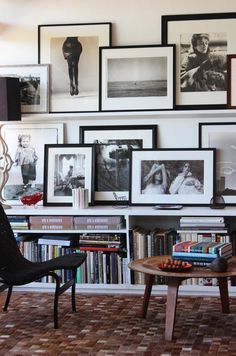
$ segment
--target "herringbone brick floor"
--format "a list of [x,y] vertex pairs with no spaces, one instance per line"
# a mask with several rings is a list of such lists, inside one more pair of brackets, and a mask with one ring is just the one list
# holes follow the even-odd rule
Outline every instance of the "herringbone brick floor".
[[164,341],[165,307],[165,297],[151,297],[146,320],[139,317],[142,303],[142,296],[77,295],[77,314],[72,314],[70,306],[70,294],[65,294],[60,297],[59,314],[60,329],[54,330],[52,313],[53,305],[53,295],[44,293],[25,293],[13,292],[12,300],[10,304],[9,311],[0,313],[0,355],[38,355],[57,356],[61,355],[82,356],[87,355],[96,356],[129,356],[133,355],[140,356],[171,356],[206,355],[219,356],[224,355],[236,356],[236,299],[230,297],[231,309],[230,314],[221,314],[220,298],[179,297],[176,316],[175,333],[175,339],[171,342]]

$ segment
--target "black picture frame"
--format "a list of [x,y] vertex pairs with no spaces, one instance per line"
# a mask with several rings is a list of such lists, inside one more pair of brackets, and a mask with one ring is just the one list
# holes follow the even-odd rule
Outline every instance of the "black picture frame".
[[202,123],[199,123],[199,148],[212,148],[216,149],[216,193],[222,196],[225,202],[225,205],[232,206],[236,205],[236,157],[235,153],[236,145],[235,146],[236,138],[236,123],[232,122],[206,122]]
[[171,110],[175,109],[175,45],[138,45],[134,46],[124,46],[100,47],[99,52],[99,107],[100,111],[148,111]]
[[43,206],[72,206],[72,188],[88,188],[88,202],[90,206],[94,205],[94,161],[95,147],[94,145],[78,144],[60,144],[54,145],[46,144],[44,154],[45,154],[44,165],[44,183]]
[[[50,64],[50,96],[49,113],[78,112],[97,112],[99,109],[99,46],[112,46],[112,22],[99,22],[97,23],[47,24],[38,26],[38,63],[45,63]],[[69,78],[68,70],[69,66],[74,66],[70,60],[72,54],[79,65],[74,67],[69,71],[74,73],[78,72],[78,86],[75,78]],[[73,54],[71,51],[71,45],[74,49]]]
[[163,204],[174,205],[178,204],[183,205],[194,206],[198,205],[205,206],[209,205],[215,191],[215,149],[200,149],[196,148],[172,149],[155,149],[131,150],[130,186],[129,205],[158,205]]
[[[96,156],[95,163],[96,167],[95,184],[95,200],[96,204],[114,204],[121,205],[129,202],[129,151],[128,147],[134,147],[157,148],[157,137],[158,125],[110,125],[108,126],[80,126],[79,130],[80,142],[82,144],[95,144],[96,148]],[[115,152],[115,156],[120,157],[118,153],[123,151],[124,155],[123,159],[117,161],[113,156],[113,152]],[[101,158],[101,163],[99,163],[98,154]],[[112,155],[113,158],[107,158],[107,155]]]
[[[188,110],[225,109],[227,100],[227,82],[226,78],[227,72],[227,54],[231,54],[236,53],[236,45],[234,37],[236,22],[236,12],[229,12],[225,13],[193,14],[181,15],[166,15],[161,17],[162,35],[162,42],[164,45],[172,43],[176,44],[176,109]],[[197,36],[207,34],[211,52],[207,60],[201,65],[200,70],[189,72],[185,69],[190,67],[186,63],[180,79],[180,70],[182,61],[191,45],[195,48]],[[196,61],[193,57],[198,58],[194,49],[191,59],[192,63]]]
[[236,94],[235,90],[236,90],[235,84],[236,66],[236,54],[231,54],[233,55],[227,55],[227,109],[236,109]]

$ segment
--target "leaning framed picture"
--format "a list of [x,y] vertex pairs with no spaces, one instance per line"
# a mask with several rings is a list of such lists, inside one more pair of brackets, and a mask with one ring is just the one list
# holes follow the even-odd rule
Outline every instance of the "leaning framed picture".
[[44,168],[44,146],[48,143],[55,144],[63,142],[63,124],[47,124],[29,123],[13,124],[9,123],[2,126],[2,134],[4,139],[8,146],[9,153],[14,163],[9,172],[9,178],[3,190],[3,195],[5,200],[12,205],[16,205],[21,204],[20,197],[24,195],[30,195],[39,192],[43,192]]
[[169,45],[165,46],[157,45],[144,45],[142,46],[118,46],[109,48],[105,47],[100,47],[100,75],[99,80],[100,86],[99,107],[101,111],[125,111],[148,110],[169,110],[174,109],[175,99],[174,91],[175,87],[175,45]]
[[224,197],[225,204],[230,205],[236,205],[236,135],[236,123],[230,122],[218,122],[212,123],[199,123],[199,148],[216,148],[216,193]]
[[157,148],[157,125],[125,125],[117,126],[80,126],[80,143],[91,143],[95,144],[96,155],[95,162],[96,167],[95,180],[95,202],[98,204],[123,204],[128,202],[129,198],[129,168],[130,163],[129,156],[129,150],[132,148]]
[[191,149],[152,149],[154,150],[145,149],[141,150],[137,149],[131,151],[130,188],[130,205],[136,205],[176,204],[187,205],[209,205],[210,201],[214,194],[215,149]]
[[93,205],[94,201],[94,145],[66,144],[51,145],[47,144],[45,148],[44,183],[44,195],[43,204],[47,206],[72,206],[72,189],[80,188],[87,188],[89,193],[88,201],[89,205]]
[[236,54],[232,54],[227,56],[227,74],[228,72],[227,81],[227,108],[230,109],[235,109],[236,107],[236,84],[235,86],[236,80]]
[[162,42],[164,45],[169,44],[176,44],[176,109],[222,109],[226,108],[227,96],[227,54],[231,54],[236,53],[236,43],[234,37],[236,22],[236,11],[229,13],[218,13],[162,16]]
[[99,46],[111,46],[111,23],[107,22],[103,23],[55,24],[38,25],[38,63],[50,63],[50,112],[89,112],[98,111],[99,81]]
[[49,65],[44,64],[42,65],[14,65],[0,66],[0,76],[9,77],[15,77],[19,78],[20,86],[21,113],[47,113],[49,110]]

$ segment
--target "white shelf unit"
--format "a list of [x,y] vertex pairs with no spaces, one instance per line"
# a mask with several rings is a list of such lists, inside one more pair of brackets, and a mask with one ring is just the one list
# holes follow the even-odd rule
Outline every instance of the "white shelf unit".
[[[164,227],[169,218],[178,224],[180,216],[222,216],[234,219],[236,215],[236,207],[227,207],[224,209],[211,209],[208,207],[184,207],[180,210],[157,210],[152,207],[130,206],[126,208],[113,207],[109,206],[96,206],[85,209],[77,209],[70,207],[51,207],[39,206],[36,208],[18,206],[14,206],[6,211],[7,215],[23,215],[60,216],[64,215],[77,216],[90,216],[123,215],[126,221],[126,229],[118,231],[126,232],[127,244],[128,262],[130,257],[129,246],[129,230],[133,224],[142,224],[142,218],[145,222],[149,218],[148,224],[151,220],[155,225]],[[77,284],[78,291],[85,293],[99,293],[142,294],[144,290],[144,286],[127,283],[120,285],[109,284],[105,285],[93,284]],[[183,285],[180,290],[180,294],[185,295],[218,295],[218,289],[215,287],[211,287],[188,285]],[[18,290],[31,291],[53,291],[53,284],[49,283],[31,283],[31,284],[17,288]],[[166,293],[166,286],[154,286],[153,293],[159,295]],[[20,232],[34,233],[37,232],[49,233],[58,232],[58,230],[20,230]],[[229,291],[230,295],[236,295],[236,287],[229,286]],[[66,232],[73,233],[80,232],[82,230],[67,230]],[[59,232],[65,232],[61,230]]]

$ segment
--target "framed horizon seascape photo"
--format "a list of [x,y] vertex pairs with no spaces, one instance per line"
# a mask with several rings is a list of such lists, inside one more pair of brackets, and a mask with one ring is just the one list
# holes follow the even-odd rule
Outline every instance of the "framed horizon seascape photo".
[[236,205],[236,135],[236,124],[232,122],[217,122],[213,123],[199,123],[199,148],[216,148],[216,193],[223,196],[226,205]]
[[157,205],[161,204],[176,205],[176,204],[193,206],[198,205],[209,205],[211,200],[214,195],[215,186],[214,182],[215,166],[215,149],[199,149],[191,148],[189,149],[155,149],[131,150],[130,188],[130,205]]
[[175,105],[175,45],[161,46],[163,45],[140,45],[138,46],[129,46],[101,47],[99,59],[100,66],[99,75],[100,94],[99,99],[99,107],[101,111],[126,111],[149,110],[173,110]]
[[38,65],[38,64],[28,65],[14,65],[0,66],[0,76],[7,77],[15,77],[19,78],[20,88],[21,113],[47,113],[49,110],[49,64]]
[[234,37],[236,21],[236,12],[229,12],[227,13],[193,14],[185,15],[168,15],[162,16],[162,41],[163,45],[172,44],[176,44],[176,109],[222,109],[226,108],[227,98],[227,55],[236,53],[236,43]]
[[50,112],[93,112],[99,110],[99,47],[104,46],[111,46],[111,37],[112,25],[109,21],[99,23],[60,24],[38,25],[38,63],[50,63]]
[[130,165],[129,152],[131,148],[157,148],[157,125],[125,125],[117,126],[113,126],[80,126],[80,143],[95,144],[95,164],[96,168],[95,179],[95,202],[98,204],[123,204],[128,202],[129,198],[129,173]]
[[19,123],[21,124],[6,124],[2,126],[2,134],[4,139],[8,146],[8,151],[14,163],[13,164],[9,172],[9,178],[3,189],[3,197],[9,204],[16,205],[21,205],[20,197],[24,195],[30,195],[44,190],[43,184],[44,176],[44,145],[48,143],[56,144],[63,142],[63,123],[57,124]]
[[89,205],[94,205],[94,145],[68,144],[62,144],[54,145],[46,144],[45,147],[44,183],[43,205],[48,206],[72,206],[72,189],[83,188],[88,189],[88,201]]

